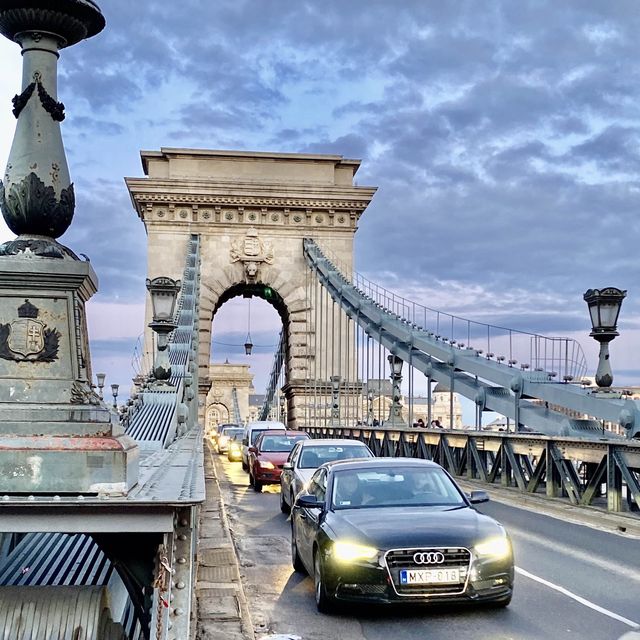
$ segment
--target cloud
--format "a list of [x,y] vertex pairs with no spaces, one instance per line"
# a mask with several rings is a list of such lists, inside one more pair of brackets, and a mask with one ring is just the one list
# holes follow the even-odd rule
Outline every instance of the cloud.
[[[373,280],[453,313],[541,333],[577,332],[584,342],[586,313],[581,295],[587,288],[613,285],[629,289],[620,322],[635,326],[640,318],[640,301],[633,288],[640,276],[636,252],[640,185],[638,181],[640,86],[637,46],[640,19],[635,2],[523,0],[516,3],[499,0],[479,10],[475,3],[371,0],[301,2],[246,0],[148,5],[115,0],[103,5],[108,27],[96,38],[61,52],[59,90],[70,117],[62,124],[78,203],[74,224],[61,241],[90,256],[102,284],[96,302],[115,306],[103,315],[117,317],[120,306],[140,304],[145,295],[146,237],[121,177],[141,174],[138,151],[169,146],[330,153],[363,158],[356,181],[380,188],[361,220],[355,242],[356,264]],[[0,80],[0,132],[11,131],[15,123],[7,107],[19,84],[15,73],[12,81]],[[10,138],[0,133],[0,158],[7,158]],[[13,69],[21,61],[16,46],[7,59]],[[634,341],[622,336],[613,344],[634,345]],[[629,373],[638,368],[630,362],[623,365]],[[125,330],[131,338],[142,326]]]

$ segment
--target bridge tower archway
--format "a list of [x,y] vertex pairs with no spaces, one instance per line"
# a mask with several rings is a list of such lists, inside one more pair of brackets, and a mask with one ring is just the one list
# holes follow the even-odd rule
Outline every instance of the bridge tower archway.
[[[303,253],[303,238],[314,238],[333,259],[350,271],[353,263],[353,242],[359,219],[374,195],[375,188],[357,186],[353,180],[361,162],[334,155],[217,151],[163,148],[159,151],[143,151],[141,155],[145,178],[126,178],[134,207],[145,226],[148,238],[147,277],[167,276],[180,279],[184,266],[188,239],[195,233],[200,237],[199,353],[198,357],[200,421],[205,423],[206,399],[212,382],[209,375],[212,323],[216,311],[224,301],[236,295],[261,295],[275,306],[282,319],[285,332],[287,420],[290,427],[302,426],[301,409],[312,372],[327,381],[332,371],[318,370],[315,352],[312,300],[308,300],[306,282],[308,271]],[[145,354],[149,362],[153,361],[152,334],[148,329],[145,338]],[[147,299],[145,324],[151,322],[150,303]],[[318,349],[330,350],[333,345],[323,344]]]

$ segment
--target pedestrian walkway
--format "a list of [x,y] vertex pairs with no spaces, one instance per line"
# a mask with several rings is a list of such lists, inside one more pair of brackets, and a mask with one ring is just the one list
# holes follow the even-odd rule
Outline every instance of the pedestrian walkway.
[[205,439],[205,475],[206,497],[200,512],[200,538],[198,548],[198,568],[196,582],[197,623],[195,640],[253,640],[255,636],[240,577],[236,551],[230,532],[224,504],[221,498],[219,484],[215,473],[210,446]]

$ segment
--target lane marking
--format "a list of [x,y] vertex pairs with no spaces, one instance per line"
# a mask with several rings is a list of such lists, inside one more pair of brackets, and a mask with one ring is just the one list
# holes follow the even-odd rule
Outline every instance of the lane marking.
[[640,625],[633,621],[602,607],[560,586],[550,582],[540,577],[530,573],[519,567],[515,567],[516,573],[542,584],[565,595],[579,603],[635,629]]
[[[592,565],[602,570],[622,576],[626,579],[640,582],[640,572],[635,571],[615,562],[607,562],[606,560],[594,557],[585,552],[563,544],[556,541],[554,544],[554,550],[562,554]],[[508,526],[507,531],[511,534],[513,538],[521,538],[530,543],[545,546],[538,535],[530,533],[516,527]]]

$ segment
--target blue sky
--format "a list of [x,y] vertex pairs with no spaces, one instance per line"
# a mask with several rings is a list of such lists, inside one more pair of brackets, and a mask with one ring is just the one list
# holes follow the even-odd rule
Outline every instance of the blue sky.
[[[61,53],[59,93],[68,110],[63,132],[77,196],[76,218],[62,241],[76,251],[89,254],[100,278],[100,291],[90,304],[94,367],[124,384],[137,336],[142,332],[146,248],[144,229],[131,206],[122,177],[142,175],[139,150],[178,147],[332,153],[363,159],[357,183],[380,187],[356,234],[356,264],[369,278],[435,308],[487,322],[543,333],[575,336],[581,341],[594,371],[596,351],[582,294],[591,287],[616,286],[628,290],[619,325],[621,335],[611,347],[616,383],[640,383],[638,355],[640,314],[638,242],[640,95],[640,15],[635,1],[565,0],[495,0],[491,3],[457,0],[446,2],[361,0],[337,1],[232,0],[149,3],[101,0],[108,27],[96,37]],[[14,126],[9,99],[19,91],[20,58],[18,45],[0,42],[0,87],[0,164],[5,165]],[[246,300],[230,301],[215,322],[214,340],[239,345],[246,335],[231,330],[245,321]],[[274,344],[278,318],[274,311],[251,334],[256,344]],[[218,345],[215,359],[233,356],[234,349]],[[264,384],[266,351],[255,382]]]

